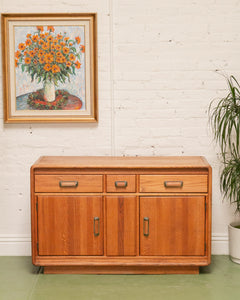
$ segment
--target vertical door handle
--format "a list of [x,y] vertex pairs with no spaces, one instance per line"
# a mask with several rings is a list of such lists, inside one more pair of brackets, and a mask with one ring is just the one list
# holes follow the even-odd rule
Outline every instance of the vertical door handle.
[[143,232],[144,236],[149,236],[149,218],[148,217],[144,217],[143,220]]
[[[93,223],[94,231],[94,236],[99,236],[100,232],[100,218],[98,217],[94,217],[94,222],[93,220],[94,225]],[[96,222],[97,224],[97,232],[96,229]]]

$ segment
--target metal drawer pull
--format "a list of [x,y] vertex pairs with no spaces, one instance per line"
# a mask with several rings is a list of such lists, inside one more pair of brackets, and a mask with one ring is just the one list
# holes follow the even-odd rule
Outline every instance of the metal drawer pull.
[[123,188],[127,187],[128,183],[127,181],[115,181],[115,187],[119,188]]
[[[148,217],[144,217],[143,222],[143,232],[144,236],[149,236],[149,218]],[[146,229],[146,224],[147,226],[147,232]]]
[[62,187],[77,187],[78,185],[78,181],[59,181],[59,186]]
[[[100,232],[100,218],[98,217],[94,217],[94,227],[93,225],[94,229],[93,232],[94,230],[94,236],[99,236]],[[97,232],[96,231],[96,221],[98,221]]]
[[164,181],[164,186],[167,188],[179,188],[183,187],[183,181]]

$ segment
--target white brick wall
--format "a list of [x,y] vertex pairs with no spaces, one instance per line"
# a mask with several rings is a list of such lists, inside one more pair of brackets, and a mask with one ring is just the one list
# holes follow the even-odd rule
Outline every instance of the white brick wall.
[[213,253],[227,253],[227,224],[234,219],[234,208],[223,202],[219,190],[219,163],[217,157],[217,148],[212,141],[212,136],[207,124],[207,111],[209,102],[225,93],[226,83],[224,77],[217,74],[216,69],[222,74],[233,74],[240,79],[240,35],[239,31],[240,19],[240,0],[203,0],[199,1],[183,0],[160,1],[156,0],[70,0],[66,1],[52,0],[35,1],[31,0],[0,0],[0,9],[2,13],[59,12],[98,12],[99,124],[3,124],[2,99],[0,103],[0,237],[0,254],[29,255],[30,227],[29,170],[32,163],[41,155],[204,155],[213,166]]

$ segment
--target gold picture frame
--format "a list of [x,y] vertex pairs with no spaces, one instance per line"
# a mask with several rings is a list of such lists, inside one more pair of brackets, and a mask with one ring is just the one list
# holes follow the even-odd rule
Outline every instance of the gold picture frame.
[[3,77],[4,117],[4,123],[79,122],[97,122],[98,116],[97,101],[97,13],[76,13],[74,14],[1,14],[2,31]]

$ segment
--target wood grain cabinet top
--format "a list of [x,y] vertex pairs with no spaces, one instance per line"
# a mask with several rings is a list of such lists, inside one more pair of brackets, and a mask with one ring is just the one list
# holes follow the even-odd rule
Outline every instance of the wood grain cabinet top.
[[40,168],[48,168],[79,169],[77,168],[85,169],[83,168],[92,169],[97,168],[106,169],[110,169],[115,168],[122,169],[122,168],[131,170],[136,168],[145,169],[160,169],[158,168],[167,169],[171,168],[177,169],[181,168],[190,170],[194,168],[210,168],[210,166],[205,158],[201,156],[173,156],[143,157],[145,156],[132,157],[90,156],[41,156],[32,167],[35,169]]
[[32,258],[33,264],[44,267],[44,273],[119,274],[179,274],[188,273],[195,274],[199,272],[199,267],[210,264],[211,252],[211,205],[212,175],[211,167],[204,157],[197,156],[179,157],[114,157],[42,156],[31,166],[31,206],[32,240]]

